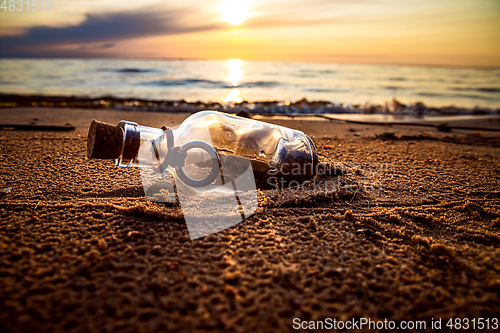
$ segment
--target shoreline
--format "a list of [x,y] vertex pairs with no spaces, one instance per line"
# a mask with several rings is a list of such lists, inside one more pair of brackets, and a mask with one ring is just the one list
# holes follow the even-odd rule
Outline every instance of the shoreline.
[[489,115],[500,115],[500,107],[492,108],[478,106],[470,108],[451,105],[443,107],[426,106],[423,102],[402,103],[395,98],[382,104],[371,104],[367,103],[361,104],[335,103],[328,101],[310,101],[303,99],[294,102],[286,101],[258,101],[254,102],[244,101],[237,103],[205,102],[180,100],[176,101],[168,100],[154,100],[130,98],[122,98],[106,95],[98,97],[35,95],[11,94],[0,93],[0,109],[7,108],[32,107],[95,109],[126,111],[161,112],[195,112],[208,109],[236,113],[242,111],[252,114],[278,115],[285,114],[293,115],[312,114],[347,114],[386,115],[415,117],[432,116]]

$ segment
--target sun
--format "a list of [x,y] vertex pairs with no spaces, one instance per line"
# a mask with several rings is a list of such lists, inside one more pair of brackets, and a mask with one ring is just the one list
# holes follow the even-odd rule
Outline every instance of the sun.
[[221,5],[221,19],[233,25],[237,25],[241,23],[250,16],[247,5],[246,5],[245,1],[239,0],[231,0]]

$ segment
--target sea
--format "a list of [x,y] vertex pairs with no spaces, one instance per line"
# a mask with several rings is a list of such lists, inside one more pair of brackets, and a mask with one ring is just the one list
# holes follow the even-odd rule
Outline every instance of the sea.
[[214,60],[146,60],[124,59],[0,59],[0,93],[5,94],[89,97],[111,96],[119,98],[197,102],[213,102],[228,103],[274,101],[286,103],[303,100],[328,102],[345,105],[367,104],[382,105],[395,99],[404,104],[420,102],[429,107],[442,107],[453,106],[467,108],[489,108],[497,113],[500,106],[500,68],[467,68],[409,65],[397,65],[261,61],[238,59]]

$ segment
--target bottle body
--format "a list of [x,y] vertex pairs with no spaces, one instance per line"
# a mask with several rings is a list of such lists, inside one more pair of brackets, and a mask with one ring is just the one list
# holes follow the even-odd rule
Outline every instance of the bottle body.
[[[193,142],[200,142],[209,145],[216,151],[223,183],[236,179],[247,169],[250,162],[257,186],[261,188],[286,187],[308,179],[315,174],[318,159],[316,149],[313,142],[307,135],[300,131],[255,120],[212,111],[203,111],[194,114],[185,119],[181,125],[171,129],[170,143],[164,130],[125,122],[120,123],[124,132],[124,143],[121,155],[115,161],[118,166],[133,166],[159,168],[167,156],[169,146],[177,146],[181,147]],[[203,179],[210,171],[212,157],[204,150],[195,148],[188,151],[182,170],[192,179]],[[176,173],[180,169],[170,168],[170,172]]]

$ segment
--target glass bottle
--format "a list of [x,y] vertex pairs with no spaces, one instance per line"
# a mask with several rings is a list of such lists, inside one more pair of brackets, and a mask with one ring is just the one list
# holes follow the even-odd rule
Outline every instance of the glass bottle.
[[315,173],[318,160],[315,145],[307,135],[300,131],[260,121],[214,111],[200,111],[186,118],[180,125],[173,128],[156,128],[141,126],[132,122],[122,121],[116,126],[93,122],[89,131],[88,150],[89,157],[114,159],[116,164],[121,167],[147,167],[161,173],[168,170],[178,180],[188,187],[198,189],[208,189],[222,185],[241,177],[251,165],[254,180],[257,188],[271,188],[292,186],[311,178]]

